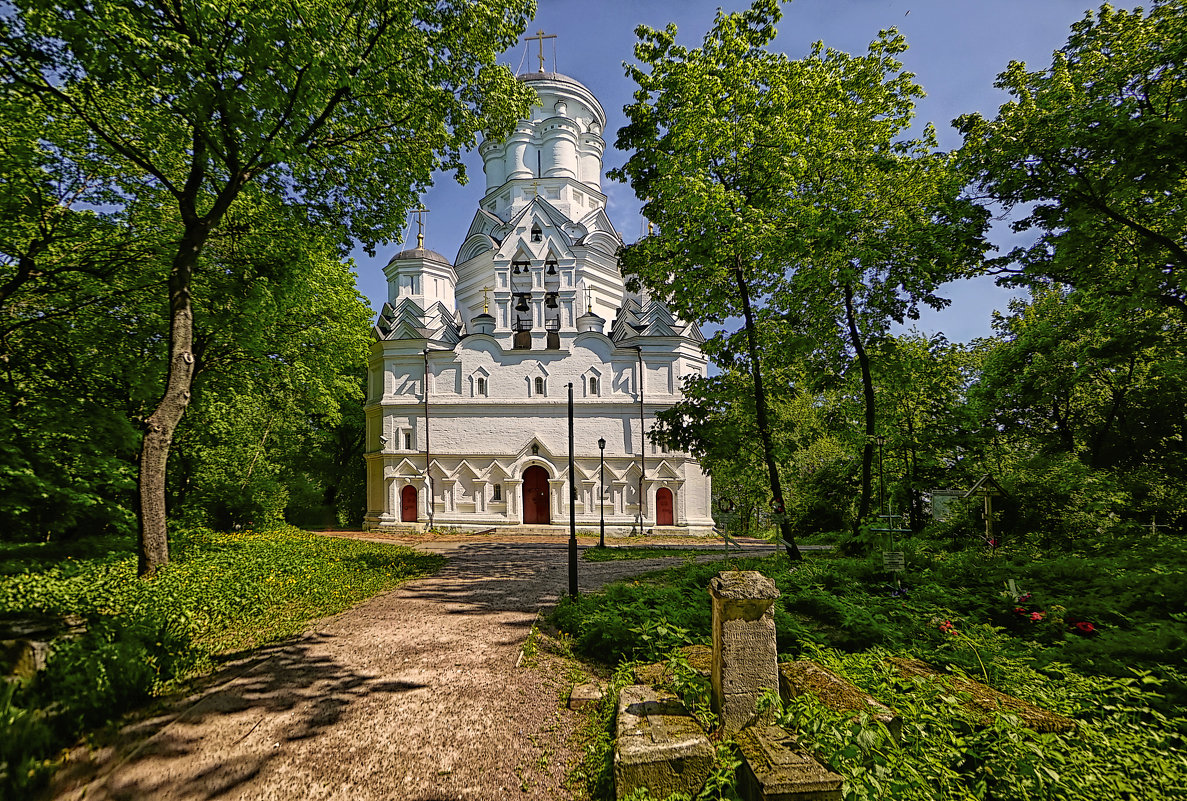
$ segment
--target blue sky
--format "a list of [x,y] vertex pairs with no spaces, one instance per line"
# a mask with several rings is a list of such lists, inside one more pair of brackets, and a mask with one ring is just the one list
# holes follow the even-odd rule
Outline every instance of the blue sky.
[[[976,111],[991,117],[1007,97],[992,84],[1011,59],[1024,60],[1032,70],[1048,67],[1054,50],[1065,44],[1071,25],[1095,5],[1086,0],[796,0],[783,6],[784,15],[773,47],[795,58],[806,54],[814,40],[844,51],[862,52],[881,28],[898,27],[911,46],[901,59],[928,95],[918,103],[916,125],[933,121],[943,148],[957,148],[961,139],[949,123],[960,114]],[[608,114],[606,169],[620,165],[627,156],[613,148],[617,130],[626,122],[621,109],[631,100],[634,84],[625,77],[622,62],[633,60],[634,28],[641,23],[658,28],[675,22],[682,44],[696,47],[712,23],[718,5],[729,11],[747,8],[748,2],[632,0],[539,0],[539,10],[527,33],[541,29],[558,37],[545,43],[546,70],[556,70],[578,79],[596,94]],[[454,259],[484,188],[481,159],[473,152],[467,159],[470,181],[459,187],[450,174],[439,175],[433,188],[421,199],[430,212],[426,217],[426,246]],[[942,332],[953,342],[989,335],[992,310],[1005,308],[1011,293],[996,287],[990,278],[948,283],[941,294],[953,301],[943,312],[927,312],[915,326],[926,333]],[[638,204],[628,186],[605,180],[602,189],[608,193],[608,214],[627,243],[638,239],[643,226]],[[387,298],[382,266],[404,245],[394,243],[378,249],[374,258],[355,252],[360,289],[377,310]],[[519,73],[537,70],[537,44],[532,41],[507,52],[500,60]],[[994,242],[1007,250],[1013,236],[1006,225],[997,225]]]

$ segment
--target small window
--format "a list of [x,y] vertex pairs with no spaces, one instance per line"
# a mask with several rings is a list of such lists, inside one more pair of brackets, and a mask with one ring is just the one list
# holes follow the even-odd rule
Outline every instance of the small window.
[[502,493],[501,484],[494,484],[493,486],[492,501],[497,502],[502,501]]
[[486,379],[482,377],[478,377],[476,383],[476,394],[480,396],[487,396],[487,386]]
[[406,432],[403,434],[404,444],[404,450],[412,450],[412,436],[411,432]]
[[545,394],[545,383],[543,377],[536,377],[534,382],[535,392],[536,395],[541,395],[541,396]]
[[538,225],[534,224],[531,230],[531,242],[540,242],[542,239],[542,231]]
[[595,396],[599,394],[599,385],[597,377],[589,377],[589,394]]

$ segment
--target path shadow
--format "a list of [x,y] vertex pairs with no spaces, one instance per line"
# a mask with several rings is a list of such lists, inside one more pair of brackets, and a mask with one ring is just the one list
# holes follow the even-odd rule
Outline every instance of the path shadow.
[[[259,726],[275,716],[288,715],[281,737],[284,743],[310,739],[339,722],[350,706],[365,696],[394,695],[419,689],[424,685],[358,672],[325,655],[320,647],[335,639],[334,635],[312,632],[233,656],[228,664],[203,679],[186,695],[168,698],[151,710],[142,710],[137,718],[105,731],[98,740],[107,746],[90,751],[90,759],[71,759],[55,776],[44,798],[76,798],[145,799],[162,797],[219,798],[257,775],[281,751],[251,740],[263,734]],[[205,722],[204,731],[213,731],[218,759],[214,764],[201,760],[183,761],[184,757],[212,748],[192,731]],[[232,725],[240,725],[228,731],[227,716],[239,713]]]

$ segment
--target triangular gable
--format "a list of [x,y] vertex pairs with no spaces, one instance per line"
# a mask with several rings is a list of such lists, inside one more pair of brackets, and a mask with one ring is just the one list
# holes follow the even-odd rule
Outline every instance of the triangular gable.
[[659,466],[654,470],[654,477],[661,479],[679,479],[683,477],[679,473],[666,459],[661,461]]
[[396,465],[395,470],[397,475],[415,477],[420,475],[423,462],[420,465],[416,464],[409,458],[404,458]]

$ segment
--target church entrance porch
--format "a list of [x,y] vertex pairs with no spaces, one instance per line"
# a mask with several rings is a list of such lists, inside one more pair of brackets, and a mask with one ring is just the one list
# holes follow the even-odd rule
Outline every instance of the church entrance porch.
[[401,522],[416,522],[417,518],[417,491],[415,487],[408,485],[403,488],[401,492]]
[[536,465],[528,468],[523,474],[522,494],[523,502],[523,524],[549,525],[551,521],[550,516],[549,479],[547,471],[542,467]]
[[670,489],[664,488],[659,488],[656,493],[656,526],[674,526],[674,512],[673,495]]

